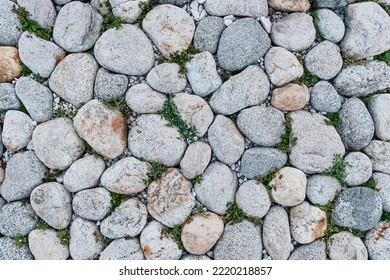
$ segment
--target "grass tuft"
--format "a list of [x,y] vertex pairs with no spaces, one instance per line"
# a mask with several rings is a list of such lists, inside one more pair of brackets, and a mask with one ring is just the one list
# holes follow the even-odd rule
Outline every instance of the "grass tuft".
[[128,199],[128,197],[124,195],[115,193],[114,192],[110,192],[111,200],[111,207],[109,211],[105,216],[105,218],[109,217],[115,210],[116,208],[120,206],[120,204]]
[[27,236],[16,236],[12,237],[12,238],[15,243],[16,248],[20,248],[25,245],[27,245],[28,241],[28,240]]
[[150,0],[148,4],[148,2],[141,2],[140,1],[139,6],[141,9],[141,13],[137,20],[138,26],[140,28],[142,28],[142,23],[144,19],[151,9],[152,11],[152,9],[153,6],[159,3],[159,0]]
[[368,181],[361,185],[362,187],[366,187],[371,189],[374,190],[376,189],[376,184],[374,179],[372,178],[371,177]]
[[68,245],[70,242],[71,237],[70,234],[69,229],[64,229],[59,231],[58,231],[56,235],[59,240],[60,244],[63,245]]
[[311,87],[315,85],[316,83],[320,81],[320,79],[305,68],[304,67],[304,72],[302,76],[296,79],[294,82],[302,85],[303,84],[307,86],[307,87]]
[[153,162],[152,161],[150,170],[148,171],[146,175],[149,177],[149,182],[151,182],[159,179],[163,173],[167,170],[167,167],[162,164],[157,163]]
[[102,15],[103,19],[103,22],[101,28],[101,32],[104,32],[110,29],[114,29],[113,28],[117,29],[121,27],[122,23],[123,23],[121,19],[113,14],[111,6],[109,1],[108,0],[101,5],[103,5],[107,8],[108,12],[106,13],[108,14]]
[[342,186],[345,186],[345,169],[348,164],[343,158],[340,154],[338,154],[334,156],[333,162],[333,166],[324,171],[322,174],[325,175],[331,176],[337,179]]
[[198,184],[200,184],[202,181],[202,174],[197,174],[199,175],[195,175],[197,176],[191,180],[191,181],[193,185]]
[[118,110],[124,115],[126,119],[132,116],[133,112],[132,111],[127,104],[124,96],[111,100],[102,102],[109,108]]
[[50,226],[44,221],[40,219],[39,220],[36,224],[35,227],[35,229],[45,230],[50,228]]
[[23,31],[27,31],[35,34],[36,36],[41,38],[45,40],[50,40],[50,39],[52,35],[52,30],[50,27],[46,28],[42,28],[36,21],[29,19],[28,20],[29,12],[23,7],[15,8],[15,5],[13,8],[13,12],[16,13],[18,19],[22,27],[20,29]]
[[340,125],[341,124],[341,120],[338,112],[333,112],[335,113],[327,113],[326,116],[329,119],[325,119],[325,123],[330,126],[334,126],[336,127]]
[[280,169],[281,168],[277,168],[275,169],[264,176],[260,178],[256,177],[254,177],[254,178],[258,184],[263,184],[269,192],[272,190],[272,186],[271,188],[270,183],[275,177],[275,175]]
[[192,45],[190,45],[186,50],[180,53],[178,52],[173,53],[169,54],[168,58],[167,58],[163,56],[159,58],[158,62],[161,63],[165,62],[174,63],[178,64],[180,68],[179,73],[180,75],[184,75],[187,73],[186,62],[190,61],[195,54],[199,53],[199,50]]
[[57,178],[62,175],[63,171],[58,169],[53,169],[44,173],[44,178],[42,179],[42,183],[55,182],[57,182]]
[[297,138],[298,137],[293,137],[292,132],[292,118],[289,116],[287,116],[286,119],[287,120],[283,123],[286,129],[285,132],[286,133],[282,135],[282,140],[280,144],[276,145],[276,148],[290,155],[291,151],[290,145],[292,146],[296,144]]
[[161,237],[165,237],[169,238],[169,237],[173,239],[177,244],[180,250],[184,251],[185,249],[182,240],[181,241],[182,226],[178,225],[177,225],[173,228],[168,228],[166,227],[162,228],[161,233]]

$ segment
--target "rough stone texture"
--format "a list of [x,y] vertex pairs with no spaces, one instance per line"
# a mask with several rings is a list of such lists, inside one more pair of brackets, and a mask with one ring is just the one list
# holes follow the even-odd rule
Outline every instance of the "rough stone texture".
[[78,192],[78,191],[94,187],[98,185],[100,177],[105,169],[105,164],[103,160],[99,157],[94,156],[90,155],[80,159],[74,162],[64,174],[63,183],[65,188],[70,192]]
[[47,170],[47,169],[38,158],[33,151],[25,151],[27,152],[18,153],[15,155],[8,161],[6,170],[5,171],[5,178],[0,189],[2,197],[8,201],[12,201],[29,197],[32,190],[41,183],[45,175],[44,174]]
[[372,177],[374,179],[375,183],[375,187],[377,191],[378,191],[380,195],[382,200],[383,210],[390,213],[390,175],[385,174],[381,173],[374,173]]
[[345,148],[335,128],[326,124],[325,121],[325,117],[319,114],[302,111],[298,111],[290,114],[292,122],[292,136],[296,138],[295,145],[292,145],[290,158],[292,166],[297,168],[308,174],[321,173],[333,165],[334,154],[345,155]]
[[16,14],[13,11],[13,9],[17,9],[19,5],[17,5],[11,1],[3,0],[0,3],[0,11],[2,11],[0,19],[0,45],[9,46],[16,46],[19,38],[22,31],[20,30],[21,26],[18,19]]
[[286,210],[279,206],[273,206],[270,210],[266,216],[264,220],[263,231],[263,241],[264,247],[272,258],[276,260],[287,260],[290,254],[291,240],[289,224],[288,216]]
[[1,237],[0,240],[0,260],[33,260],[34,258],[27,244],[20,246],[22,247],[17,247],[14,240],[9,237]]
[[[140,8],[140,4],[144,1],[138,0],[110,0],[110,2],[112,9],[113,14],[118,17],[124,22],[129,23],[133,23],[137,21],[137,18],[141,15],[142,9]],[[150,2],[151,1],[146,1],[146,3]]]
[[20,60],[18,50],[16,47],[0,46],[0,83],[9,82],[10,82],[15,78],[19,77],[22,70],[22,68],[20,64]]
[[96,221],[104,219],[106,214],[108,213],[111,207],[111,196],[109,192],[104,188],[95,188],[81,191],[76,193],[73,198],[72,205],[74,213],[79,216],[86,219]]
[[196,214],[192,216],[192,220],[186,223],[185,224],[182,230],[181,238],[184,246],[187,251],[192,254],[197,255],[201,255],[207,253],[215,244],[218,240],[222,234],[224,229],[224,224],[222,218],[215,214],[211,212],[206,212],[202,214]]
[[1,208],[0,213],[0,233],[6,236],[25,236],[31,232],[34,228],[36,223],[36,216],[30,204],[23,205],[21,202],[17,201],[6,204]]
[[188,179],[194,179],[198,175],[202,174],[207,167],[210,161],[211,157],[211,148],[206,142],[197,141],[197,142],[190,144],[186,150],[185,154],[180,162],[180,169],[183,175]]
[[372,163],[373,169],[373,171],[382,172],[390,175],[390,143],[384,141],[374,140],[364,149],[364,152],[370,159]]
[[226,117],[221,115],[217,115],[214,122],[210,127],[208,131],[208,140],[211,147],[216,157],[222,162],[228,165],[230,165],[238,161],[241,157],[244,151],[245,145],[245,139],[237,128],[232,120]]
[[145,205],[137,199],[131,198],[123,202],[119,205],[110,216],[103,220],[100,226],[101,233],[106,237],[114,239],[128,236],[133,237],[138,235],[142,231],[146,224],[147,216],[147,210]]
[[345,181],[348,186],[358,186],[368,181],[372,174],[372,164],[368,156],[363,153],[359,152],[351,152],[345,156],[344,160],[348,164],[345,168]]
[[25,107],[27,111],[33,120],[39,123],[44,122],[50,120],[53,116],[53,112],[52,107],[53,97],[52,93],[49,88],[43,85],[28,77],[20,77],[17,81],[15,87],[16,94]]
[[271,192],[273,200],[277,203],[283,206],[295,206],[301,203],[305,199],[306,191],[307,180],[305,174],[300,170],[295,168],[289,167],[285,167],[280,170],[274,174],[274,178],[269,184],[272,188]]
[[360,59],[367,58],[384,52],[390,49],[390,16],[377,3],[371,2],[367,2],[365,3],[359,3],[348,5],[346,9],[346,14],[345,23],[347,27],[345,36],[340,46],[343,53],[348,56],[355,56]]
[[284,115],[282,112],[272,107],[267,107],[255,106],[250,108],[242,110],[238,115],[237,120],[237,125],[240,131],[248,138],[253,142],[259,145],[264,146],[273,146],[281,142],[281,138],[285,131],[285,127],[283,124],[285,120]]
[[114,72],[129,75],[144,75],[148,73],[150,69],[154,66],[155,60],[152,44],[145,34],[136,26],[127,24],[123,24],[119,29],[109,29],[100,36],[95,45],[94,50],[94,54],[96,59],[102,67]]
[[137,193],[143,191],[147,186],[149,178],[147,175],[151,168],[150,164],[146,162],[143,162],[133,157],[126,157],[121,159],[115,163],[104,172],[102,176],[100,181],[102,186],[103,186],[108,190],[115,193],[124,194],[128,195]]
[[345,96],[351,96],[362,97],[374,92],[385,89],[390,87],[390,67],[384,62],[375,60],[370,62],[362,64],[351,65],[341,70],[338,76],[333,80],[333,84],[336,90],[341,94]]
[[170,4],[175,5],[181,7],[185,5],[187,3],[191,1],[189,0],[159,0],[159,3],[164,4]]
[[199,22],[195,31],[194,40],[194,46],[202,51],[207,51],[212,54],[216,54],[217,52],[219,40],[222,33],[226,27],[222,18],[213,16],[209,16],[204,18]]
[[166,95],[165,95],[154,90],[146,84],[138,84],[133,86],[127,91],[126,96],[126,103],[134,112],[143,114],[144,113],[156,113],[163,108],[164,103],[167,99]]
[[43,220],[50,226],[56,229],[62,229],[66,228],[69,224],[71,219],[72,213],[72,207],[71,203],[72,199],[71,195],[61,184],[54,182],[50,182],[41,185],[37,187],[32,191],[30,199],[32,207],[38,216]]
[[390,259],[390,222],[381,222],[368,232],[365,237],[364,242],[367,248],[370,259],[375,260],[386,260]]
[[326,247],[326,243],[321,240],[317,240],[307,245],[302,245],[298,247],[292,252],[290,257],[289,260],[326,260],[327,258]]
[[197,260],[211,260],[208,256],[204,255],[197,255],[187,254],[180,258],[180,260],[190,260],[188,261]]
[[314,22],[320,33],[323,38],[330,41],[334,43],[338,43],[343,39],[345,32],[345,26],[343,20],[336,14],[332,11],[328,9],[317,9],[316,12],[316,18],[314,18]]
[[341,124],[337,128],[337,129],[346,148],[350,150],[360,150],[366,147],[370,143],[373,138],[375,129],[374,127],[374,123],[371,116],[364,103],[359,99],[355,97],[352,97],[345,102],[342,107],[339,113]]
[[269,0],[268,3],[271,7],[279,11],[288,12],[305,12],[309,10],[310,6],[310,1],[308,0]]
[[320,8],[329,8],[334,9],[342,7],[347,5],[347,1],[351,1],[349,0],[314,0],[313,3],[313,7]]
[[212,96],[210,100],[210,105],[214,112],[226,115],[230,115],[250,106],[259,105],[265,101],[269,93],[270,84],[267,76],[261,68],[253,65],[248,67],[238,74],[233,76],[220,87]]
[[337,45],[329,41],[322,41],[308,52],[305,57],[305,67],[314,75],[324,80],[328,80],[334,78],[340,71],[342,67],[343,63],[343,59],[340,53],[340,49]]
[[279,109],[283,111],[295,111],[304,108],[309,101],[310,97],[309,91],[306,85],[302,84],[302,85],[291,83],[279,88],[275,88],[272,93],[272,97],[271,102],[272,106]]
[[304,13],[293,13],[284,17],[280,20],[272,25],[271,34],[271,38],[274,44],[285,48],[291,51],[302,51],[308,49],[312,44],[315,40],[316,32],[313,22],[313,18],[309,15]]
[[177,93],[183,91],[187,85],[187,81],[185,77],[179,73],[180,69],[179,65],[175,63],[163,63],[158,65],[151,69],[147,76],[147,83],[154,89],[160,92],[167,93]]
[[207,102],[200,97],[192,94],[183,93],[179,93],[173,98],[173,102],[174,102],[180,114],[182,119],[185,121],[191,126],[195,127],[198,137],[202,137],[207,131],[209,127],[213,121],[214,116],[212,111],[210,107]]
[[66,101],[76,106],[80,106],[82,104],[87,102],[93,98],[93,92],[96,73],[98,69],[98,65],[95,60],[90,54],[84,53],[75,53],[67,56],[57,65],[50,77],[49,82],[50,89]]
[[164,4],[156,7],[147,14],[142,23],[143,30],[153,42],[163,56],[168,56],[172,53],[185,51],[190,45],[194,35],[195,25],[193,18],[184,10],[169,4]]
[[353,187],[342,191],[335,203],[335,209],[333,213],[333,219],[337,225],[342,226],[350,227],[353,229],[364,231],[371,229],[379,222],[382,212],[382,201],[379,193],[371,189],[364,187]]
[[78,1],[67,4],[61,9],[57,16],[53,31],[53,38],[56,43],[69,52],[80,52],[85,51],[93,47],[100,34],[100,29],[103,21],[103,17],[89,5]]
[[260,178],[264,176],[274,170],[280,168],[284,166],[287,160],[287,154],[275,148],[257,147],[246,150],[243,155],[241,161],[241,173],[246,177],[250,179],[256,177]]
[[28,12],[30,14],[27,18],[35,21],[43,28],[51,27],[54,26],[55,21],[57,14],[56,10],[51,0],[17,0],[18,5],[25,8]]
[[127,129],[125,117],[119,110],[109,108],[100,101],[95,99],[89,102],[80,108],[73,120],[74,127],[77,132],[94,150],[105,158],[112,159],[118,156],[124,152],[126,148],[126,139]]
[[196,195],[197,199],[209,210],[218,214],[223,215],[227,208],[227,204],[234,202],[235,195],[238,185],[238,181],[237,177],[236,172],[232,171],[229,167],[219,162],[212,162],[207,168],[202,176],[202,180],[200,184],[195,184],[194,188]]
[[[219,66],[228,71],[238,71],[243,69],[249,65],[256,63],[259,59],[263,57],[272,44],[267,33],[255,19],[245,18],[236,21],[224,30],[221,36],[217,53]],[[210,3],[216,2],[214,1]]]
[[69,249],[67,245],[62,245],[59,240],[57,236],[57,231],[50,229],[41,230],[43,229],[36,229],[31,231],[28,237],[28,242],[31,252],[36,260],[64,260],[68,259],[69,255]]
[[291,235],[298,243],[302,244],[306,244],[310,243],[319,238],[325,235],[325,233],[327,226],[327,222],[326,213],[317,207],[311,205],[307,202],[303,202],[303,203],[290,209],[290,219]]
[[8,151],[17,151],[27,146],[27,145],[31,139],[33,131],[35,127],[32,119],[26,114],[20,111],[10,110],[5,113],[3,127],[1,138],[3,143],[5,147]]
[[222,236],[219,240],[214,248],[214,260],[262,260],[262,243],[261,230],[260,226],[255,225],[247,220],[232,225],[230,224],[226,224]]
[[390,141],[390,112],[388,109],[390,105],[390,94],[380,94],[375,96],[369,103],[368,108],[370,113],[373,119],[375,127],[375,135],[381,140],[386,141]]
[[127,89],[128,82],[128,78],[126,75],[116,74],[111,73],[104,68],[100,68],[97,73],[94,87],[95,97],[104,100],[111,100],[119,98],[124,95]]
[[15,87],[13,84],[9,83],[0,83],[0,110],[4,111],[12,109],[19,109],[20,105],[20,102],[17,97],[15,93]]
[[191,85],[193,92],[197,95],[203,97],[208,95],[214,92],[222,85],[222,81],[218,73],[216,68],[216,64],[214,58],[211,53],[207,52],[202,52],[194,55],[190,61],[186,63],[187,72],[186,75]]
[[143,260],[144,256],[138,239],[134,238],[129,239],[125,238],[115,239],[105,248],[103,252],[101,252],[99,260]]
[[266,54],[264,59],[264,63],[265,69],[270,80],[273,85],[278,86],[282,86],[290,82],[303,75],[303,67],[298,60],[294,54],[285,49],[281,47],[272,47]]
[[328,112],[333,113],[339,111],[342,105],[341,102],[341,97],[330,83],[326,81],[320,81],[314,85],[311,89],[310,96],[310,104],[317,110],[321,112]]
[[158,180],[152,182],[148,188],[148,201],[147,206],[149,214],[154,218],[168,227],[172,228],[185,222],[187,218],[191,213],[192,209],[195,205],[195,199],[191,192],[192,184],[180,173],[178,169],[170,168],[165,171]]
[[150,114],[138,117],[134,126],[129,132],[128,141],[129,149],[132,155],[138,158],[151,162],[157,162],[169,166],[175,166],[180,162],[187,146],[187,145],[184,141],[180,139],[180,134],[176,128],[167,126],[168,123],[157,114]]
[[161,232],[164,227],[165,226],[154,220],[145,227],[141,234],[140,239],[141,247],[145,257],[148,260],[178,260],[182,254],[182,250],[178,247],[177,243],[173,240],[171,236],[167,235],[162,235]]
[[91,260],[98,256],[102,252],[104,248],[103,242],[104,244],[103,238],[99,232],[98,227],[94,222],[86,220],[82,218],[77,218],[72,224],[70,230],[70,241],[69,245],[70,255],[74,260]]
[[317,205],[317,204],[322,206],[327,204],[333,200],[338,192],[341,190],[340,184],[336,178],[330,176],[322,175],[313,175],[308,177],[307,184],[307,189],[306,194],[311,203]]
[[260,184],[253,180],[250,180],[245,182],[241,185],[237,191],[235,199],[238,207],[244,211],[246,215],[260,218],[264,217],[267,213],[271,205],[271,201],[267,191],[263,184]]
[[65,117],[61,117],[39,124],[34,130],[32,139],[34,143],[35,152],[38,158],[48,167],[52,169],[56,169],[65,170],[83,154],[85,148],[83,140],[79,137],[74,128],[71,119]]
[[266,16],[268,12],[268,6],[266,0],[251,0],[243,2],[238,2],[234,0],[216,0],[210,1],[210,0],[205,2],[205,8],[208,14],[219,16],[223,16],[232,15],[244,17],[252,17],[257,18],[262,16]]
[[330,259],[335,260],[367,260],[368,256],[367,249],[361,239],[355,236],[349,232],[345,231],[332,235],[330,238],[327,245],[329,251],[329,255]]

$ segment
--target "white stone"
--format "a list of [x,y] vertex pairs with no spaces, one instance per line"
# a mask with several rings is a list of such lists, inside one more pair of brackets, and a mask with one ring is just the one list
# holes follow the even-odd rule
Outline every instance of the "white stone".
[[69,251],[68,246],[60,244],[60,242],[57,236],[57,232],[55,230],[49,229],[44,230],[40,229],[32,230],[28,236],[28,244],[31,251],[34,256],[35,260],[66,260],[69,256]]
[[206,142],[197,141],[197,142],[190,144],[187,149],[181,161],[180,162],[180,166],[182,174],[188,179],[194,179],[197,175],[201,175],[209,164],[211,157],[211,148]]
[[1,138],[4,145],[8,151],[17,151],[27,146],[27,145],[31,139],[33,131],[35,127],[33,120],[26,114],[20,111],[10,110],[5,113],[3,127]]
[[179,65],[175,63],[163,63],[158,65],[151,69],[146,78],[148,85],[159,92],[168,93],[177,93],[183,91],[187,85],[187,81],[185,77],[179,73],[180,69]]

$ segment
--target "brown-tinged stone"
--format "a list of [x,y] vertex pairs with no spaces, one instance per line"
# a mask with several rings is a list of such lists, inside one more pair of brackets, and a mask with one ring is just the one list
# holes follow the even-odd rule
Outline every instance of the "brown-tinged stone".
[[293,111],[301,109],[308,103],[310,98],[310,94],[308,89],[305,85],[301,85],[295,84],[290,83],[280,88],[273,89],[271,104],[275,107],[283,111]]
[[276,10],[286,12],[305,12],[309,10],[310,6],[310,1],[308,0],[268,0],[268,2],[269,6],[270,6]]
[[1,83],[5,82],[9,82],[16,78],[20,76],[20,71],[21,73],[22,68],[20,64],[20,60],[17,48],[13,47],[5,46],[0,46],[0,81]]

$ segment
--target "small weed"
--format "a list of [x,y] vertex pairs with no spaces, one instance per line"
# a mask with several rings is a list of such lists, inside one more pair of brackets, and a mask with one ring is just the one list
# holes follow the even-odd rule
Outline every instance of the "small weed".
[[109,217],[121,203],[125,201],[128,197],[124,195],[115,193],[114,192],[110,192],[111,200],[111,207],[109,211],[105,216],[105,218]]
[[24,198],[20,200],[22,206],[26,206],[29,202],[29,199],[28,198]]
[[110,29],[114,29],[113,28],[117,29],[121,27],[122,23],[123,23],[121,19],[113,14],[111,6],[109,1],[108,0],[101,5],[103,5],[108,8],[108,13],[104,15],[102,15],[103,19],[103,22],[101,28],[101,32],[104,32]]
[[279,168],[277,168],[275,169],[269,173],[262,177],[261,178],[255,177],[254,178],[257,182],[259,184],[263,184],[269,192],[270,191],[272,190],[272,188],[270,185],[270,182],[275,178],[275,174],[281,169]]
[[330,126],[334,126],[336,127],[340,125],[341,124],[341,120],[338,112],[333,112],[335,113],[327,113],[326,115],[327,119],[325,119],[325,123]]
[[101,157],[100,156],[100,154],[93,149],[88,143],[89,142],[84,141],[85,148],[85,152],[97,158]]
[[196,137],[197,132],[195,126],[190,126],[186,121],[182,119],[177,107],[173,100],[174,96],[171,94],[169,94],[167,99],[164,104],[162,109],[159,112],[162,117],[167,121],[170,127],[176,127],[180,134],[180,139],[187,141],[190,144],[197,140],[197,135]]
[[309,11],[309,15],[312,17],[314,18],[312,19],[318,19],[318,16],[316,11],[315,10],[310,12]]
[[304,67],[304,72],[302,76],[298,78],[293,82],[295,82],[302,85],[303,84],[307,86],[307,87],[311,87],[315,85],[318,81],[319,83],[319,78],[316,76],[312,74],[305,68]]
[[20,62],[20,64],[22,68],[20,75],[23,76],[28,76],[32,73],[31,69],[30,69],[22,62]]
[[44,80],[39,73],[35,73],[32,75],[32,79],[33,79],[39,83],[42,83]]
[[137,21],[139,28],[142,28],[142,22],[143,20],[152,8],[155,5],[159,3],[159,0],[152,0],[148,2],[141,2],[140,1],[139,6],[141,9],[141,13],[137,20]]
[[54,182],[58,181],[56,180],[61,174],[62,176],[63,171],[58,169],[55,169],[48,171],[44,173],[44,177],[45,176],[42,180],[42,183]]
[[187,73],[186,62],[190,61],[194,54],[200,53],[199,52],[199,50],[192,45],[190,45],[187,50],[183,51],[184,52],[178,53],[179,52],[169,54],[168,58],[162,57],[159,58],[159,63],[161,62],[165,62],[174,63],[178,64],[180,68],[179,73],[181,75],[183,75]]
[[345,169],[347,165],[348,165],[340,154],[338,154],[334,156],[333,162],[333,166],[329,168],[323,172],[323,175],[326,175],[331,176],[337,179],[341,185],[345,186]]
[[297,138],[298,137],[293,137],[292,132],[292,118],[289,116],[287,116],[286,119],[287,120],[283,123],[286,129],[285,130],[285,134],[282,135],[281,143],[276,146],[278,149],[288,154],[288,156],[291,152],[290,144],[292,146],[296,144]]
[[196,214],[202,214],[206,212],[206,208],[202,205],[199,205],[196,209]]
[[18,19],[22,27],[20,29],[23,31],[27,31],[35,34],[36,36],[49,41],[52,35],[52,30],[49,26],[49,28],[42,28],[36,21],[26,18],[30,15],[29,13],[24,7],[20,7],[16,9],[14,5],[13,12],[17,14]]
[[132,116],[133,112],[132,111],[128,106],[125,100],[125,97],[124,96],[111,100],[102,102],[109,108],[118,110],[124,115],[126,119]]
[[98,243],[100,239],[100,235],[98,231],[94,231],[93,234],[93,235],[95,238],[95,242]]
[[12,238],[15,243],[16,248],[18,248],[18,249],[25,245],[27,245],[28,241],[28,240],[27,236],[16,236],[12,237]]
[[227,223],[231,224],[235,224],[243,221],[246,217],[246,216],[243,210],[239,208],[236,202],[232,203],[228,203],[226,213],[224,217],[224,219]]
[[381,221],[388,222],[390,222],[390,213],[385,211],[384,210],[381,217]]
[[28,112],[26,108],[23,103],[20,103],[19,110],[24,113],[27,114],[28,114]]
[[196,177],[191,180],[191,181],[193,185],[198,184],[200,184],[202,181],[202,174],[198,174]]
[[220,75],[222,82],[224,82],[230,79],[232,75],[231,74],[231,73],[225,71]]
[[115,239],[107,238],[109,237],[104,237],[104,243],[103,244],[105,248]]
[[153,162],[154,163],[149,163],[151,164],[151,168],[150,169],[147,173],[146,175],[149,177],[149,182],[151,182],[159,179],[164,172],[166,171],[167,167],[161,164]]
[[70,234],[69,229],[64,229],[59,231],[58,231],[56,235],[59,240],[60,244],[63,245],[68,245],[70,241],[71,237]]
[[360,59],[358,55],[357,54],[353,55],[348,55],[344,54],[343,57],[343,68],[345,68],[351,65],[364,65],[368,63],[370,62],[368,60]]
[[264,220],[258,217],[252,216],[246,216],[246,219],[255,225],[262,225],[264,224]]
[[184,250],[185,249],[181,239],[182,227],[183,226],[177,225],[173,228],[169,228],[165,227],[161,230],[161,236],[169,238],[170,237],[176,242],[180,250]]
[[389,66],[390,64],[390,50],[386,52],[378,55],[374,56],[374,59],[376,59],[384,62],[388,64]]
[[44,221],[40,219],[39,220],[36,224],[35,227],[35,229],[45,230],[50,228],[50,226]]
[[368,181],[361,185],[362,187],[366,187],[371,189],[374,190],[376,189],[376,184],[374,179],[372,178],[371,177]]
[[359,98],[362,100],[362,101],[366,106],[372,101],[376,94],[376,92],[372,93],[369,94],[369,95],[362,97]]

